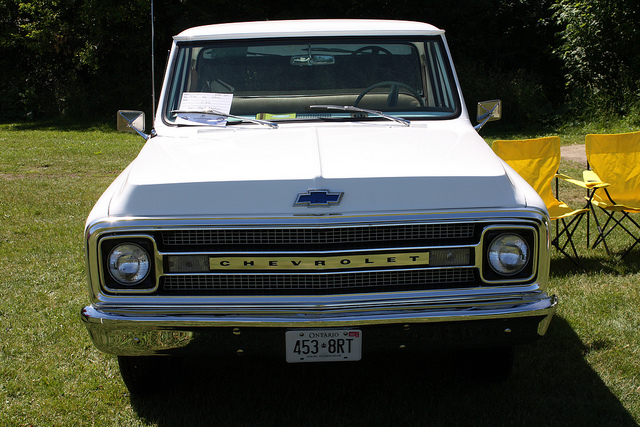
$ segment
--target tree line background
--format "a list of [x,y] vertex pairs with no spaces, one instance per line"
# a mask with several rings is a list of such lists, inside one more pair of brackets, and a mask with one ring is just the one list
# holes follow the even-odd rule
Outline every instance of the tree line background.
[[[504,124],[519,126],[552,124],[569,120],[629,116],[640,120],[640,0],[476,0],[472,2],[459,0],[331,0],[283,3],[270,0],[155,0],[156,80],[158,94],[172,36],[189,27],[220,22],[306,18],[379,18],[424,21],[445,29],[471,116],[478,101],[500,97],[504,103]],[[0,0],[0,121],[60,118],[79,120],[111,119],[117,109],[141,109],[151,114],[151,33],[150,0],[109,1],[101,0]]]

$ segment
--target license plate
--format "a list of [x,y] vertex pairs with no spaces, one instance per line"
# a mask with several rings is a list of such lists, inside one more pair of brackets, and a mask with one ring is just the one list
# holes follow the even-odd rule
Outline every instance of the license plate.
[[286,359],[288,363],[313,362],[346,361],[356,361],[361,359],[362,332],[359,330],[333,329],[320,329],[316,330],[299,330],[286,332]]

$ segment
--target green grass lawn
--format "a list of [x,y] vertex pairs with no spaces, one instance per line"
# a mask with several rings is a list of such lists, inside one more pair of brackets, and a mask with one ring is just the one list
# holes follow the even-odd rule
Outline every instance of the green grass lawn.
[[[87,303],[82,236],[85,217],[100,194],[137,153],[144,142],[139,137],[101,129],[65,130],[0,124],[0,426],[71,426],[308,425],[312,426],[357,425],[532,425],[626,426],[640,423],[640,249],[636,249],[622,261],[606,255],[603,249],[586,249],[584,224],[576,237],[584,269],[578,269],[555,252],[552,261],[551,291],[560,297],[559,309],[546,338],[518,349],[513,376],[506,383],[490,384],[475,381],[458,368],[469,355],[437,352],[397,357],[366,358],[360,363],[290,366],[280,361],[198,359],[179,370],[181,381],[168,381],[166,390],[149,398],[130,397],[120,378],[116,358],[96,351],[79,319],[79,310]],[[581,191],[563,185],[561,192],[572,205],[583,204]],[[620,234],[612,240],[613,251],[620,252],[631,242]],[[574,163],[562,162],[562,172],[578,177],[582,170]],[[577,132],[561,135],[566,142],[578,143]]]

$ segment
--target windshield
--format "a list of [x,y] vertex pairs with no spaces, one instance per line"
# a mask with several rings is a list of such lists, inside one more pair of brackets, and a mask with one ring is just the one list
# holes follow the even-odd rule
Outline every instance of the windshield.
[[[234,120],[227,115],[274,121],[333,118],[340,119],[375,117],[367,113],[333,109],[321,110],[310,108],[315,105],[354,106],[412,120],[424,118],[444,118],[456,116],[460,110],[457,92],[442,39],[436,36],[416,40],[394,39],[319,39],[267,42],[254,40],[235,43],[215,43],[207,42],[179,44],[163,115],[167,122],[177,124],[225,124]],[[211,117],[211,112],[217,111],[228,116]]]

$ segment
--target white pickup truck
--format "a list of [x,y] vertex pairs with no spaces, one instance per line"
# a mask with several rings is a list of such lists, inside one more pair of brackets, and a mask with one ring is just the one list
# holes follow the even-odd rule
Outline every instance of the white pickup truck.
[[[292,363],[360,360],[381,352],[428,351],[434,347],[488,348],[506,373],[511,366],[513,346],[544,336],[556,308],[556,298],[547,294],[549,270],[549,220],[546,208],[534,190],[496,156],[470,123],[443,31],[425,23],[375,20],[305,20],[220,24],[189,29],[175,36],[152,132],[145,135],[139,112],[118,112],[125,126],[148,139],[138,156],[102,195],[86,221],[85,239],[90,303],[80,314],[97,348],[118,357],[123,380],[132,392],[148,390],[157,379],[161,355],[272,355]],[[497,102],[481,103],[484,121],[498,119],[501,105]]]

